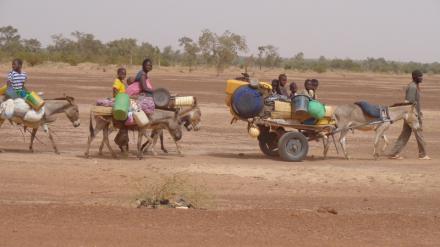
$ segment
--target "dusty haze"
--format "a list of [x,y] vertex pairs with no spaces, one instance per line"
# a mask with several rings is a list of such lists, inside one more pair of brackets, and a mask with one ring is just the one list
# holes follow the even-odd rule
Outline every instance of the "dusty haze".
[[233,0],[214,1],[198,0],[179,1],[175,0],[149,1],[127,0],[126,1],[102,0],[91,1],[81,0],[74,1],[56,0],[24,1],[0,0],[0,26],[11,25],[17,27],[24,38],[37,38],[45,44],[51,43],[50,35],[58,33],[68,34],[76,30],[95,34],[97,38],[105,41],[125,37],[131,37],[163,47],[167,45],[177,46],[177,38],[184,36],[197,37],[202,29],[207,28],[217,32],[229,30],[246,36],[250,49],[249,54],[254,53],[258,45],[272,44],[278,47],[281,55],[287,57],[301,51],[308,57],[317,57],[321,55],[331,58],[335,57],[360,59],[368,57],[384,57],[391,60],[433,62],[440,60],[440,33],[435,31],[435,25],[440,22],[440,2],[435,0],[407,1],[390,0],[384,1],[377,0],[363,1],[340,0],[284,1],[279,0],[267,1]]

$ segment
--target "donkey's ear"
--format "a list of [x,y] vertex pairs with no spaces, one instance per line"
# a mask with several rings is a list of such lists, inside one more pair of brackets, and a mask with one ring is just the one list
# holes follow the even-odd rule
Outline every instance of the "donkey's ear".
[[70,96],[65,96],[66,100],[71,104],[73,104],[74,98]]

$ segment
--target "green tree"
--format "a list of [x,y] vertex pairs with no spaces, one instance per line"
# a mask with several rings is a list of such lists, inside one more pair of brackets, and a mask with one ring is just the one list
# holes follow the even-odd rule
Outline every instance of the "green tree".
[[183,37],[179,39],[179,45],[183,47],[184,50],[183,59],[184,64],[189,67],[189,71],[191,72],[196,64],[197,62],[197,55],[200,51],[200,49],[196,43],[190,38],[186,37]]
[[328,63],[327,59],[323,56],[320,56],[320,58],[312,64],[312,70],[318,73],[323,73],[327,71],[328,67]]
[[41,63],[44,61],[45,57],[41,47],[41,43],[36,39],[24,39],[26,40],[22,40],[23,51],[21,55],[20,56],[31,66],[33,66]]
[[147,42],[143,42],[138,48],[136,52],[135,51],[134,62],[136,64],[141,64],[145,58],[148,58],[153,59],[154,57],[155,51],[155,47],[151,44]]
[[259,67],[260,72],[262,69],[262,67],[264,63],[264,55],[266,47],[264,46],[259,46],[258,49],[258,54],[257,63]]
[[278,52],[278,48],[277,48],[272,45],[267,45],[265,46],[259,46],[258,49],[259,50],[258,57],[258,63],[261,71],[261,68],[262,65],[270,68],[277,67],[281,64],[282,60]]
[[217,45],[215,53],[216,68],[218,74],[222,72],[226,67],[231,65],[234,60],[238,58],[239,52],[243,52],[247,51],[247,46],[246,41],[244,37],[233,33],[226,30],[222,35],[217,37],[218,41],[218,45]]
[[26,39],[22,41],[23,46],[24,50],[24,51],[29,52],[37,52],[41,51],[41,42],[36,39]]
[[172,66],[176,65],[179,61],[180,55],[180,53],[177,49],[176,51],[171,47],[173,46],[165,46],[161,54],[162,59],[161,62],[163,66]]
[[11,26],[7,26],[3,27],[0,27],[0,49],[5,53],[12,56],[17,53],[21,51],[23,47],[22,46],[20,42],[21,37],[20,36],[17,29]]
[[203,29],[205,30],[202,30],[202,34],[199,36],[198,43],[201,53],[202,58],[204,63],[208,65],[211,65],[215,64],[218,41],[218,38],[216,34],[207,29]]
[[108,61],[111,63],[115,63],[128,64],[132,65],[133,63],[133,58],[134,54],[136,51],[137,47],[137,43],[136,39],[130,38],[124,38],[120,39],[111,41],[106,44],[107,49],[107,53],[109,57]]
[[71,34],[76,40],[76,42],[74,43],[76,50],[80,56],[80,61],[83,62],[87,61],[94,62],[102,62],[102,59],[104,52],[105,47],[104,46],[100,40],[95,39],[94,35],[92,34],[76,31],[71,33]]
[[77,65],[80,61],[80,56],[77,52],[75,44],[75,42],[70,39],[66,38],[61,34],[56,34],[51,36],[52,40],[53,40],[53,44],[48,46],[47,50],[49,53],[49,59],[53,61],[57,61],[66,62],[72,65]]
[[306,70],[306,62],[304,58],[304,53],[302,52],[300,52],[296,54],[291,61],[291,65],[292,69],[294,69],[302,71]]

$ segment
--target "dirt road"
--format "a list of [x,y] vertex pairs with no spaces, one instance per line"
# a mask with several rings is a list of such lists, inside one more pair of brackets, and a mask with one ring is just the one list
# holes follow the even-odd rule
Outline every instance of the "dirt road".
[[[196,95],[201,103],[203,117],[202,128],[199,132],[185,132],[182,142],[184,157],[178,156],[170,139],[165,140],[170,153],[147,157],[140,162],[133,154],[113,161],[107,151],[103,157],[97,155],[98,141],[94,142],[90,160],[83,157],[87,138],[89,106],[96,98],[110,96],[114,71],[85,68],[64,68],[58,69],[34,68],[29,70],[31,87],[38,91],[44,91],[47,97],[55,97],[66,93],[75,97],[81,111],[81,126],[75,129],[62,114],[52,128],[62,155],[55,155],[44,132],[39,133],[33,155],[27,151],[29,133],[23,138],[19,129],[5,122],[1,128],[0,159],[0,246],[174,246],[429,246],[440,246],[440,132],[438,128],[440,84],[440,77],[427,75],[423,84],[424,131],[432,161],[418,161],[415,139],[411,140],[403,154],[407,159],[400,161],[389,160],[384,157],[376,161],[372,159],[372,133],[356,132],[347,137],[352,160],[345,160],[332,148],[329,159],[323,161],[321,143],[312,142],[308,160],[298,163],[290,163],[265,157],[259,150],[256,140],[248,136],[243,123],[230,125],[230,116],[224,104],[225,79],[232,77],[239,71],[230,72],[218,77],[208,70],[191,73],[166,68],[153,70],[152,76],[154,84],[185,95]],[[320,74],[288,73],[289,78],[299,82],[311,77],[320,79],[319,97],[327,104],[343,104],[365,99],[375,103],[388,104],[402,101],[404,87],[408,82],[408,75],[379,75],[334,73]],[[161,177],[176,175],[185,176],[189,182],[203,188],[208,197],[206,209],[190,210],[136,208],[138,199],[147,184]],[[395,123],[387,135],[394,142],[400,131],[401,123]],[[259,78],[267,80],[275,77],[277,72],[256,73]],[[1,67],[0,74],[5,76],[6,68]],[[133,151],[135,140],[133,136],[130,142]]]

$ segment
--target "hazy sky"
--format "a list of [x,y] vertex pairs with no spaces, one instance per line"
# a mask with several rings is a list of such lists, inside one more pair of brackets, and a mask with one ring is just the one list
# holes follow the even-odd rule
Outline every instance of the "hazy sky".
[[147,41],[160,47],[171,45],[177,48],[177,39],[183,36],[189,36],[196,40],[201,30],[206,28],[219,33],[228,30],[245,36],[250,49],[249,53],[255,53],[256,47],[260,45],[271,44],[278,47],[281,55],[287,57],[303,51],[306,57],[316,57],[320,56],[346,58],[384,57],[392,60],[429,62],[440,61],[440,0],[272,0],[268,1],[252,0],[160,0],[156,1],[142,0],[20,0],[0,0],[0,26],[12,25],[18,29],[23,38],[37,38],[45,44],[51,43],[50,35],[60,33],[67,35],[76,30],[95,34],[96,38],[106,41],[119,38],[135,38],[139,41]]

